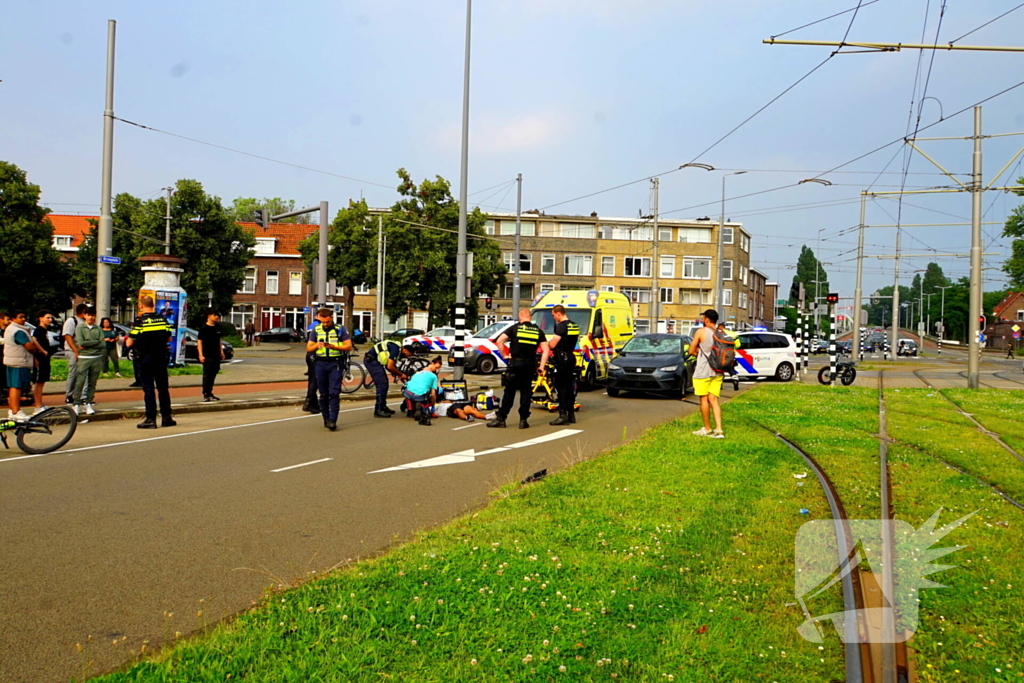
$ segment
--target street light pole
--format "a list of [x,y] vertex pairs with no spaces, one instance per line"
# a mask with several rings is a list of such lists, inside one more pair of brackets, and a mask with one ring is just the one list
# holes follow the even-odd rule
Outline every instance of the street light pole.
[[514,265],[513,289],[512,306],[512,320],[518,320],[518,313],[520,308],[521,288],[520,272],[521,266],[520,262],[521,258],[521,222],[522,175],[520,172],[517,176],[517,202]]
[[977,390],[980,385],[979,371],[980,367],[980,333],[975,327],[982,313],[982,255],[981,232],[981,193],[984,189],[982,183],[982,109],[977,105],[974,109],[974,142],[972,171],[970,188],[972,195],[972,221],[970,269],[969,321],[968,388]]
[[735,172],[723,174],[722,181],[721,220],[720,219],[717,252],[717,263],[716,267],[717,277],[717,283],[715,299],[715,305],[716,309],[720,309],[720,319],[724,321],[728,320],[724,304],[724,280],[723,276],[724,254],[724,232],[726,216],[725,214],[726,190],[726,177],[733,175],[739,175],[747,173],[747,171],[737,171]]
[[855,280],[854,305],[853,358],[860,358],[861,337],[860,332],[861,322],[860,317],[861,313],[862,293],[863,265],[864,237],[867,192],[861,191],[860,218],[857,253],[857,264]]
[[174,191],[174,187],[168,187],[163,189],[167,192],[166,204],[165,227],[165,241],[164,245],[165,249],[165,255],[170,255],[171,251],[171,201]]
[[[103,141],[101,187],[101,207],[97,230],[97,257],[108,257],[113,255],[112,194],[112,174],[114,119],[114,81],[116,21],[108,20],[107,66],[105,104],[103,124]],[[96,299],[97,313],[100,318],[110,316],[111,302],[112,265],[102,262],[97,258]]]
[[463,97],[461,156],[457,260],[456,264],[457,276],[456,307],[456,337],[453,350],[454,362],[454,380],[464,379],[464,353],[466,302],[467,295],[466,288],[467,255],[468,149],[471,30],[472,0],[466,0],[466,22]]
[[652,185],[653,240],[652,287],[652,315],[655,332],[661,332],[658,328],[658,320],[660,316],[660,284],[659,280],[660,270],[659,237],[658,232],[659,208],[659,192],[660,178],[652,178]]

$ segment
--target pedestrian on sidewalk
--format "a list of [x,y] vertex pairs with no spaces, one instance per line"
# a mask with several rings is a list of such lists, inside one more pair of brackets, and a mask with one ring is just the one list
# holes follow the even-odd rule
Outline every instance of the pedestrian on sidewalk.
[[142,387],[145,405],[145,419],[136,426],[141,429],[156,429],[157,399],[158,396],[162,427],[171,427],[177,424],[172,415],[168,381],[168,345],[172,335],[172,329],[166,319],[155,312],[155,302],[150,295],[143,295],[138,299],[140,314],[135,320],[126,343],[128,347],[137,353],[138,363],[138,373],[137,378]]
[[515,402],[516,395],[519,394],[519,429],[529,428],[528,420],[531,412],[533,385],[538,373],[538,349],[541,355],[539,370],[544,373],[550,351],[544,332],[531,321],[531,310],[523,307],[518,313],[519,322],[501,335],[495,342],[498,348],[505,350],[504,343],[508,342],[509,346],[505,354],[510,360],[504,376],[504,391],[500,406],[494,419],[487,423],[488,428],[504,428]]
[[[700,411],[704,427],[692,433],[697,436],[710,436],[714,438],[724,438],[721,411],[719,399],[723,382],[723,374],[713,371],[708,360],[714,343],[714,335],[718,320],[718,313],[712,309],[707,309],[699,318],[703,325],[694,335],[687,353],[696,357],[696,363],[693,379],[694,393],[700,398]],[[710,416],[713,412],[715,422],[715,430],[711,429]]]
[[76,327],[75,342],[79,350],[77,376],[74,391],[75,402],[74,407],[77,414],[95,415],[94,400],[96,386],[102,367],[103,355],[106,348],[102,330],[96,323],[97,312],[95,307],[88,307],[84,312],[84,320]]
[[564,307],[560,304],[553,307],[552,313],[555,323],[552,336],[548,343],[550,349],[553,353],[553,361],[555,373],[554,384],[558,398],[559,417],[548,423],[554,426],[575,423],[576,377],[577,362],[575,352],[580,332],[578,325],[569,319]]
[[342,364],[344,357],[353,348],[350,336],[344,327],[335,325],[331,308],[320,308],[317,313],[318,325],[307,335],[307,351],[313,353],[315,357],[314,365],[319,397],[319,406],[324,425],[329,431],[336,431],[339,408],[342,373]]
[[432,408],[437,402],[437,394],[439,383],[438,373],[443,364],[442,358],[438,355],[422,370],[414,374],[408,381],[406,386],[403,390],[403,395],[413,403],[413,417],[417,419],[421,426],[431,426],[430,416]]
[[246,346],[252,346],[254,338],[255,332],[255,327],[254,323],[250,320],[245,323],[244,328],[244,332],[245,342]]
[[35,357],[35,364],[32,377],[34,397],[36,408],[33,414],[37,414],[47,409],[43,402],[43,396],[45,384],[51,378],[51,357],[57,352],[57,346],[50,344],[49,335],[49,328],[53,322],[54,317],[51,311],[44,309],[37,312],[37,327],[32,331],[32,336],[39,350]]
[[4,362],[7,379],[9,412],[7,418],[17,421],[26,421],[30,417],[20,410],[21,397],[24,390],[30,386],[31,374],[34,364],[34,354],[42,352],[30,335],[25,312],[13,310],[10,323],[4,331]]
[[1013,340],[1008,337],[1004,337],[1007,353],[1005,359],[1015,360],[1013,344]]
[[104,317],[101,321],[100,325],[103,335],[105,344],[102,367],[102,373],[108,373],[111,364],[113,365],[115,377],[121,377],[119,362],[119,352],[118,347],[119,343],[123,342],[123,337],[118,329],[113,325],[112,320],[108,317]]
[[219,324],[220,318],[220,313],[211,308],[206,310],[206,322],[198,331],[198,358],[203,367],[203,402],[218,401],[221,400],[213,394],[213,387],[223,359],[223,349],[221,341],[223,331]]
[[76,345],[74,335],[78,325],[82,320],[87,304],[81,303],[75,307],[75,315],[64,322],[62,330],[63,346],[68,367],[68,373],[65,390],[65,404],[74,404],[74,392],[77,376],[77,369],[78,349]]
[[383,418],[389,418],[396,412],[387,406],[387,395],[389,387],[388,373],[395,380],[403,379],[407,380],[411,378],[399,370],[396,363],[399,358],[412,356],[412,346],[401,347],[393,341],[384,340],[375,344],[364,356],[365,365],[375,384],[376,392],[376,399],[374,417]]

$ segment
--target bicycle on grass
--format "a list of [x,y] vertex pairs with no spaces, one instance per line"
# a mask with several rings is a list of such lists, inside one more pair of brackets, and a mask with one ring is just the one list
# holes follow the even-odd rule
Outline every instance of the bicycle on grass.
[[[352,360],[349,355],[342,362],[342,372],[341,393],[350,394],[361,388],[372,389],[375,385],[373,379],[362,364]],[[404,374],[410,376],[424,369],[430,362],[425,358],[417,357],[401,358],[396,363],[397,368]]]
[[60,406],[47,409],[20,422],[10,419],[0,420],[0,440],[5,448],[9,448],[6,435],[6,431],[15,431],[17,446],[27,454],[43,454],[52,452],[64,446],[73,436],[77,427],[78,416],[70,407]]

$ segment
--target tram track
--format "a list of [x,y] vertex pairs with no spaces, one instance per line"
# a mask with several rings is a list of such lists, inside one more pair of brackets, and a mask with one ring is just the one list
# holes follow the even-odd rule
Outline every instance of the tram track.
[[994,372],[993,376],[1003,380],[1022,385],[1024,385],[1024,381],[1014,378],[1006,377],[999,372]]

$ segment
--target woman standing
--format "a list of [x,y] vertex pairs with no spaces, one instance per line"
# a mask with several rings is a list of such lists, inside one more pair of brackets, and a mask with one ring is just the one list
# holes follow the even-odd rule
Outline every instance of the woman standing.
[[103,373],[109,372],[109,365],[112,360],[116,377],[121,377],[119,370],[119,361],[118,344],[123,340],[120,331],[113,324],[109,317],[104,317],[101,322],[101,327],[105,345],[103,360]]

